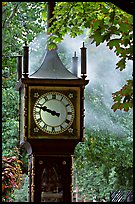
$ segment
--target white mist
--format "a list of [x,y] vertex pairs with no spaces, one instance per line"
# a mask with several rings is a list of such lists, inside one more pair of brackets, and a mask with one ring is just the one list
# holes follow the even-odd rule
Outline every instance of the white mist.
[[[122,88],[122,87],[126,82],[126,80],[132,78],[132,74],[133,66],[131,61],[128,62],[125,70],[121,71],[118,69],[116,69],[116,64],[119,59],[115,54],[113,50],[109,50],[104,43],[97,47],[95,44],[90,44],[90,40],[88,39],[86,35],[82,35],[75,38],[72,38],[66,35],[63,40],[58,46],[58,53],[61,60],[66,67],[72,72],[72,59],[75,51],[78,58],[78,78],[81,75],[80,66],[81,50],[79,49],[83,46],[83,42],[85,43],[85,47],[87,47],[87,79],[89,79],[89,83],[86,87],[85,91],[89,94],[89,99],[92,97],[90,93],[96,94],[99,90],[99,86],[101,90],[100,95],[104,108],[105,106],[107,111],[105,113],[101,106],[97,108],[96,100],[94,101],[89,100],[85,100],[85,127],[96,130],[105,129],[112,132],[116,132],[122,135],[124,131],[126,134],[126,127],[123,126],[116,121],[118,120],[112,121],[112,115],[116,118],[124,114],[123,117],[129,114],[121,111],[116,111],[115,114],[111,108],[113,103],[112,98],[112,93],[117,91]],[[42,59],[45,54],[46,50],[47,36],[45,33],[41,33],[40,35],[36,37],[34,41],[30,45],[30,73],[33,73],[41,65]],[[66,54],[63,57],[63,49]]]

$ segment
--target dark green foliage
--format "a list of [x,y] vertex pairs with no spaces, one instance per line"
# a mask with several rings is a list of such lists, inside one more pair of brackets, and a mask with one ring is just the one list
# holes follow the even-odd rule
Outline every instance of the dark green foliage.
[[113,134],[103,130],[97,131],[91,130],[87,130],[85,137],[85,142],[78,145],[75,152],[75,164],[77,175],[77,182],[80,190],[81,188],[84,195],[96,196],[97,200],[99,201],[104,198],[109,201],[109,195],[112,190],[124,189],[127,190],[132,189],[133,185],[133,156],[132,143],[132,139],[124,137],[120,137],[116,134]]
[[[113,103],[112,109],[115,111],[119,109],[122,110],[123,108],[125,112],[126,110],[126,112],[130,110],[128,109],[133,107],[133,81],[131,80],[127,80],[127,84],[124,85],[121,90],[117,91],[118,92],[113,93],[114,105]],[[123,103],[121,102],[123,99]]]
[[[36,4],[33,2],[4,2],[2,10],[2,53],[3,57],[2,58],[2,149],[3,155],[7,156],[11,156],[13,153],[13,147],[18,146],[19,148],[18,133],[18,127],[19,123],[18,119],[19,103],[19,93],[15,89],[17,78],[17,63],[16,56],[20,50],[22,55],[22,48],[27,40],[28,45],[34,38],[34,37],[44,29],[46,25],[41,26],[42,20],[42,12],[44,8],[42,8],[42,2],[37,2]],[[24,161],[22,167],[23,173],[27,171],[27,158],[26,153],[23,149],[22,152],[23,156],[19,158]]]

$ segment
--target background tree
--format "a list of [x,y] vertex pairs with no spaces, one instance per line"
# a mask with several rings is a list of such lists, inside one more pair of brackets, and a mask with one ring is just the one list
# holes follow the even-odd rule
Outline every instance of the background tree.
[[[10,195],[18,185],[20,173],[19,168],[21,168],[23,174],[27,172],[27,156],[26,152],[22,149],[20,149],[21,153],[18,157],[18,159],[15,159],[15,154],[14,150],[15,146],[19,147],[18,142],[18,92],[16,92],[15,87],[17,78],[16,61],[16,56],[20,50],[22,53],[22,48],[25,43],[25,41],[29,44],[40,31],[45,29],[42,23],[42,12],[43,10],[42,3],[38,2],[36,4],[32,2],[2,2],[2,155],[3,153],[2,162],[3,168],[2,177],[2,185],[3,189],[2,190],[3,202],[9,201],[12,195]],[[19,158],[24,162],[18,164]]]
[[[93,86],[85,91],[85,100],[89,107],[85,106],[87,115],[89,115],[89,122],[86,118],[85,133],[85,142],[77,145],[75,151],[75,163],[76,181],[80,191],[82,198],[84,195],[87,201],[92,200],[96,198],[97,201],[102,201],[102,199],[109,201],[110,197],[110,192],[117,190],[124,190],[124,191],[132,189],[133,183],[133,151],[132,144],[133,146],[132,117],[132,113],[130,110],[125,116],[125,113],[119,111],[115,113],[110,111],[108,106],[104,102],[103,104],[104,99],[103,95],[102,86],[98,84],[97,86]],[[94,119],[94,117],[99,117],[98,119]],[[118,127],[121,127],[121,132],[120,130]],[[91,109],[91,111],[88,110]]]
[[18,92],[15,91],[15,87],[17,78],[16,61],[16,56],[20,50],[21,53],[23,48],[25,41],[29,44],[34,38],[37,34],[44,30],[44,26],[42,24],[42,13],[43,9],[40,2],[35,3],[29,2],[3,2],[2,21],[2,38],[3,42],[2,47],[2,66],[3,64],[2,71],[2,98],[3,96],[2,105],[2,112],[3,136],[3,151],[5,155],[10,155],[14,145],[18,143]]

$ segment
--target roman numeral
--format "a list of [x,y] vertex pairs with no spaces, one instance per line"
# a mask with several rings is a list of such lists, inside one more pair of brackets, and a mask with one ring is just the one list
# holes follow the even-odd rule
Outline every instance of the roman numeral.
[[72,112],[68,112],[68,115],[72,115]]
[[71,104],[67,104],[66,107],[67,107]]
[[53,94],[52,97],[52,99],[56,99],[56,94]]
[[61,130],[65,129],[60,125]]
[[43,122],[42,121],[41,118],[37,119],[38,124],[39,123]]
[[43,127],[45,129],[47,129],[47,125],[45,123]]
[[70,121],[67,119],[64,121],[69,124]]
[[47,96],[44,96],[45,101],[49,100],[48,99]]
[[40,109],[36,107],[36,108],[35,112],[36,116],[40,116]]

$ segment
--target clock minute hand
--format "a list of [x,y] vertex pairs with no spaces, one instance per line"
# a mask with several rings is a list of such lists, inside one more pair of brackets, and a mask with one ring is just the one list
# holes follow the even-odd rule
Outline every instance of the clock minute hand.
[[42,109],[43,111],[47,111],[47,107],[45,106],[41,107],[39,106],[35,106],[38,108]]
[[41,107],[39,106],[35,106],[43,110],[44,111],[45,111],[52,114],[54,117],[56,115],[58,118],[60,115],[61,114],[56,112],[56,111],[48,109],[46,106]]

